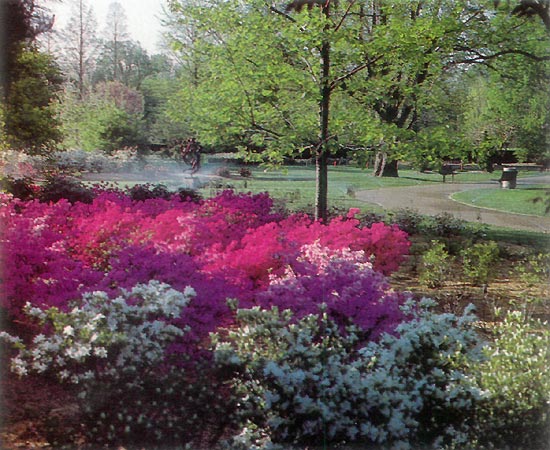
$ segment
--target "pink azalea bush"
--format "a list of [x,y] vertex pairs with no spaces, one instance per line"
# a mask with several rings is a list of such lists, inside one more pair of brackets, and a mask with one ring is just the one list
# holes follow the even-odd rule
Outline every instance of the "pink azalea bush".
[[[242,306],[257,304],[267,307],[273,305],[305,312],[325,300],[337,315],[371,329],[377,321],[379,304],[396,304],[395,295],[389,293],[384,277],[396,269],[406,256],[409,245],[406,233],[393,226],[378,223],[362,228],[353,212],[324,224],[303,215],[284,216],[273,212],[273,200],[266,194],[238,194],[226,191],[211,199],[200,201],[186,201],[177,196],[136,201],[122,191],[104,190],[90,203],[60,201],[55,203],[24,202],[7,195],[0,196],[0,219],[4,225],[0,233],[2,265],[4,269],[2,305],[12,317],[23,319],[22,308],[27,302],[42,308],[56,306],[62,310],[85,293],[101,289],[114,295],[137,284],[156,280],[180,289],[192,285],[198,296],[180,325],[190,325],[192,331],[186,335],[197,342],[205,339],[209,332],[231,321],[231,313],[226,303],[227,298],[237,298]],[[385,306],[389,323],[396,319],[391,306]],[[314,243],[320,254],[307,253],[307,246]],[[316,260],[323,252],[328,265]],[[359,268],[354,260],[359,254],[363,266]],[[297,291],[305,293],[300,299],[295,296]],[[360,311],[371,311],[372,319]]]

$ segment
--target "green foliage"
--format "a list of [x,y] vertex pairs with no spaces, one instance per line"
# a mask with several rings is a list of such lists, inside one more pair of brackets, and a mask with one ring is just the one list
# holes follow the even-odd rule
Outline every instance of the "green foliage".
[[434,288],[442,286],[447,279],[450,271],[449,265],[452,261],[450,256],[445,247],[444,243],[437,241],[431,241],[431,247],[422,255],[421,264],[421,272],[419,276],[419,281],[430,288]]
[[491,241],[484,243],[477,243],[461,251],[463,272],[466,278],[471,282],[478,285],[486,285],[491,277],[494,263],[498,260],[499,250],[497,243],[493,241]]
[[[550,150],[546,128],[550,122],[550,88],[548,82],[550,71],[550,64],[546,63],[520,60],[516,55],[500,62],[497,71],[476,71],[465,80],[470,90],[468,94],[469,101],[464,110],[464,120],[463,129],[465,137],[472,147],[474,158],[481,163],[490,163],[491,159],[499,156],[505,150],[513,151],[520,161],[538,162],[542,164],[550,159]],[[534,47],[537,40],[533,38],[526,42],[526,47]],[[532,50],[537,51],[536,47]]]
[[407,161],[410,161],[417,170],[440,170],[444,161],[448,161],[454,159],[463,159],[466,155],[465,145],[461,140],[456,131],[450,129],[449,125],[434,125],[427,126],[418,131],[412,140],[403,144],[401,148]]
[[143,95],[144,101],[144,119],[148,135],[148,141],[154,143],[167,143],[183,137],[193,135],[187,123],[178,123],[170,118],[168,112],[168,106],[171,98],[179,88],[179,81],[174,77],[170,77],[160,74],[156,76],[151,76],[143,80],[140,91]]
[[99,150],[109,154],[118,149],[141,144],[145,141],[142,118],[143,110],[142,97],[140,93],[124,86],[119,83],[112,83],[97,87],[96,91],[83,101],[79,99],[77,94],[69,90],[65,92],[64,101],[61,108],[62,128],[64,136],[64,147],[73,149],[75,148],[87,151]]
[[47,154],[53,150],[61,139],[59,124],[54,105],[57,93],[60,89],[62,78],[58,68],[50,55],[39,52],[37,48],[30,46],[21,46],[13,68],[13,72],[6,94],[3,109],[5,128],[5,139],[10,147],[32,154]]
[[479,368],[479,386],[488,393],[486,400],[480,407],[478,423],[480,430],[480,442],[488,448],[511,448],[519,450],[545,449],[550,441],[550,331],[547,323],[527,319],[521,312],[507,312],[502,321],[496,324],[494,331],[494,338],[484,350],[487,359]]

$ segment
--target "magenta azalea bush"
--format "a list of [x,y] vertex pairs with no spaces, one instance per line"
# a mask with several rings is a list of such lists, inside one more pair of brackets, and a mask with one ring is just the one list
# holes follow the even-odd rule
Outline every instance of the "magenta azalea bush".
[[[227,298],[238,298],[242,306],[256,304],[268,305],[275,304],[300,311],[308,304],[333,303],[337,291],[343,293],[339,303],[349,305],[338,313],[350,319],[362,320],[354,309],[374,305],[378,301],[383,302],[388,289],[383,276],[396,270],[407,254],[409,242],[405,233],[394,226],[378,223],[363,228],[352,214],[323,224],[304,215],[285,216],[273,212],[273,200],[266,194],[238,194],[226,191],[211,199],[200,201],[185,201],[177,196],[136,201],[122,191],[106,190],[99,193],[91,204],[71,203],[64,200],[53,203],[20,200],[7,195],[0,196],[0,219],[4,225],[0,235],[2,248],[1,257],[4,270],[2,307],[13,317],[23,319],[22,308],[28,302],[37,307],[45,308],[55,306],[62,310],[85,293],[100,289],[115,296],[122,290],[153,280],[167,283],[179,290],[189,285],[197,291],[196,314],[186,314],[185,325],[192,325],[191,335],[199,340],[221,325],[226,325],[231,314],[226,304]],[[318,252],[351,252],[369,267],[352,268],[353,262],[343,260],[322,268],[304,252],[304,246],[315,244]],[[309,282],[316,285],[307,298],[295,299],[294,291],[299,283],[305,291]],[[320,286],[330,294],[327,298],[318,295]],[[277,292],[284,284],[289,285],[284,292]]]

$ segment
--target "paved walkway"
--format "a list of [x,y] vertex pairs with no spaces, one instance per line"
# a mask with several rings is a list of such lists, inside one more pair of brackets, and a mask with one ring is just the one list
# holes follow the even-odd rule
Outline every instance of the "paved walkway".
[[[462,204],[452,200],[450,196],[454,193],[466,190],[485,188],[500,188],[496,182],[476,183],[469,184],[465,183],[454,183],[448,182],[434,185],[389,188],[361,191],[356,192],[356,199],[368,203],[382,206],[386,209],[392,210],[405,208],[412,209],[427,215],[435,215],[445,212],[449,213],[458,218],[472,222],[476,222],[522,230],[550,233],[550,217],[542,217],[501,212]],[[541,176],[519,179],[517,185],[550,184],[550,174]]]

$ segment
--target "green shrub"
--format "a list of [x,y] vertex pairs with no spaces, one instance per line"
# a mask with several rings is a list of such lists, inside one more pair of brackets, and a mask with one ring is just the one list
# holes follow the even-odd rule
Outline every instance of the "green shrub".
[[549,448],[550,438],[550,330],[547,323],[527,319],[521,312],[508,312],[503,321],[497,325],[494,331],[494,340],[484,349],[487,359],[479,368],[480,386],[487,394],[478,416],[480,443],[489,448],[501,449],[506,448],[517,450],[541,450]]
[[410,234],[415,234],[419,232],[421,228],[423,217],[419,212],[412,209],[400,209],[390,214],[390,219],[391,223],[397,225],[401,229],[406,232]]
[[472,283],[478,285],[488,284],[491,274],[491,270],[494,264],[498,260],[499,252],[498,245],[493,240],[486,243],[477,243],[466,249],[461,252],[464,274],[467,280]]
[[435,240],[431,242],[431,248],[422,255],[421,262],[421,272],[419,276],[419,281],[423,284],[430,288],[441,287],[448,277],[449,273],[449,266],[451,262],[451,258],[448,252],[446,251],[444,243]]

